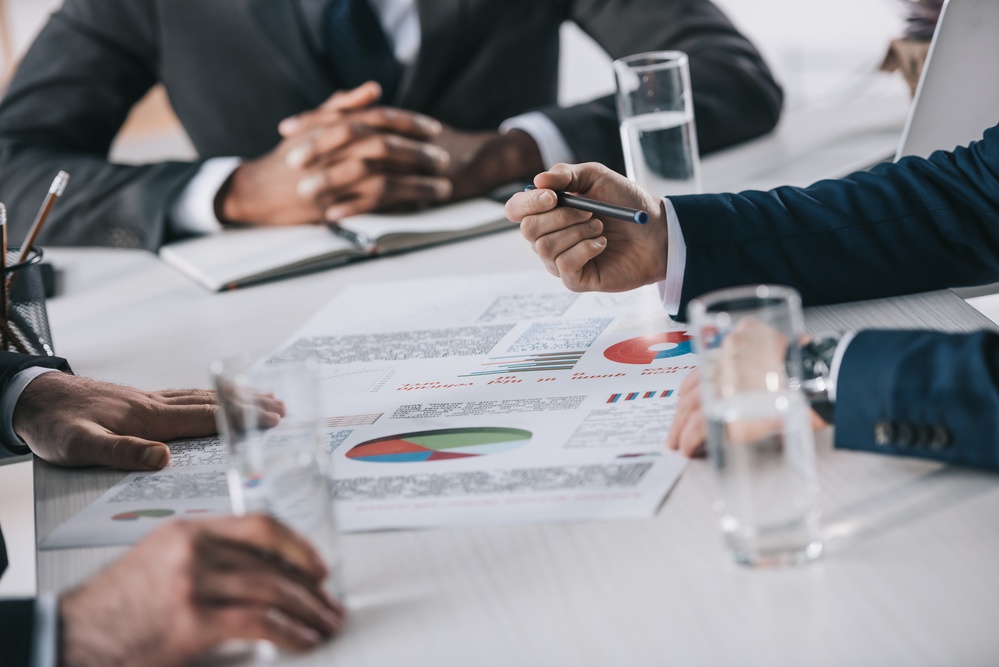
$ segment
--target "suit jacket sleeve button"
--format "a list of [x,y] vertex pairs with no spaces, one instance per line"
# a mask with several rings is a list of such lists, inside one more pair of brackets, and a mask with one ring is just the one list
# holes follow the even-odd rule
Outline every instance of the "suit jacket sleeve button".
[[874,428],[874,434],[875,444],[879,446],[886,446],[891,445],[895,437],[895,428],[893,423],[889,420],[885,419],[877,422]]
[[911,447],[915,444],[916,430],[913,425],[907,422],[899,422],[896,427],[895,439],[898,444],[904,447]]
[[915,428],[914,445],[919,448],[924,449],[929,447],[933,437],[933,429],[930,425],[924,424],[916,424]]
[[942,425],[937,425],[932,428],[932,436],[929,444],[932,449],[940,451],[945,450],[951,447],[952,441],[951,433],[948,428]]

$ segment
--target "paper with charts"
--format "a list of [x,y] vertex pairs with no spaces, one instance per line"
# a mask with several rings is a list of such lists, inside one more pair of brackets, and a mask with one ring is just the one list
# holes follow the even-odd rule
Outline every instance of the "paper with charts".
[[230,513],[230,506],[226,474],[228,458],[227,450],[218,437],[171,442],[171,462],[165,470],[149,473],[130,473],[97,500],[55,529],[40,545],[42,549],[133,544],[158,525],[169,519],[202,517]]
[[[654,287],[620,294],[573,294],[548,274],[534,272],[373,284],[350,288],[326,306],[267,361],[271,363],[314,356],[319,363],[327,443],[332,454],[338,517],[342,531],[357,531],[492,523],[651,517],[685,468],[686,459],[662,446],[675,409],[679,384],[697,363],[683,326],[666,317]],[[226,448],[215,438],[173,444],[171,466],[157,473],[133,473],[46,538],[41,548],[133,543],[165,519],[227,512]]]
[[271,357],[270,362],[314,357],[319,363],[340,527],[352,531],[507,522],[579,520],[652,516],[685,467],[686,459],[663,448],[682,380],[697,363],[683,326],[667,318],[654,287],[621,294],[573,294],[549,274],[533,272],[384,283],[351,287],[330,303]]

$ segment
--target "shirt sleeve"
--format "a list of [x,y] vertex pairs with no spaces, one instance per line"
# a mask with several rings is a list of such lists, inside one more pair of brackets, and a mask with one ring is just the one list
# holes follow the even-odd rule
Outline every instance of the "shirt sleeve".
[[848,346],[856,335],[858,331],[852,331],[844,334],[837,345],[832,361],[830,371],[829,385],[827,391],[829,400],[834,403],[836,402],[836,390],[839,371]]
[[666,312],[671,316],[676,316],[679,312],[683,281],[686,263],[686,246],[677,214],[669,198],[664,198],[668,239],[667,266],[666,278],[658,283],[659,292]]
[[576,161],[574,154],[558,127],[548,116],[541,112],[537,111],[519,115],[506,120],[499,127],[500,133],[506,133],[514,129],[518,129],[529,134],[538,146],[543,164],[547,170],[559,163],[572,163]]
[[13,430],[13,415],[17,402],[24,390],[31,381],[44,374],[51,372],[61,372],[56,369],[36,366],[28,368],[17,373],[8,385],[0,401],[0,427],[3,431],[3,441],[9,443],[19,443],[24,446],[20,454],[26,454],[30,451],[22,439]]
[[57,598],[53,595],[48,594],[37,597],[35,604],[35,620],[31,663],[32,667],[57,667],[57,661],[58,613]]
[[197,173],[187,184],[174,201],[170,209],[169,219],[172,233],[182,235],[201,235],[215,233],[222,229],[222,223],[218,218],[215,211],[215,201],[219,191],[223,185],[241,163],[241,159],[237,157],[220,157],[210,159],[204,162]]

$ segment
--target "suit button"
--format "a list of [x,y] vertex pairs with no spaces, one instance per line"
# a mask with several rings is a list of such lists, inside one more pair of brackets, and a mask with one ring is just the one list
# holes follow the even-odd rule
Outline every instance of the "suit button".
[[895,438],[895,425],[889,420],[882,420],[877,422],[874,428],[874,434],[875,444],[879,446],[887,446],[892,444]]
[[914,439],[914,445],[919,448],[922,449],[928,448],[933,437],[933,428],[927,424],[917,424],[914,428],[915,432]]
[[940,451],[945,450],[950,448],[952,444],[951,434],[948,428],[942,425],[938,425],[933,427],[932,428],[932,435],[929,441],[929,447],[934,450]]
[[912,424],[905,422],[901,422],[897,424],[895,438],[898,445],[905,447],[911,447],[915,444],[916,430]]

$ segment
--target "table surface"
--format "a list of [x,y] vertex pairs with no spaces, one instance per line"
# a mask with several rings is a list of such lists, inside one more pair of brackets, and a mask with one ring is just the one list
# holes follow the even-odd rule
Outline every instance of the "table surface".
[[[347,535],[342,539],[351,622],[342,636],[318,652],[293,660],[296,665],[659,665],[671,660],[679,664],[987,664],[999,658],[999,639],[991,627],[999,613],[999,569],[993,565],[999,546],[999,488],[993,475],[917,461],[831,450],[828,431],[820,437],[819,462],[826,557],[802,568],[753,571],[729,562],[711,508],[711,474],[705,461],[694,461],[654,519],[566,524],[496,526]],[[208,386],[208,363],[239,350],[267,351],[285,339],[345,286],[407,277],[458,276],[539,268],[537,258],[514,230],[234,292],[210,294],[146,253],[90,249],[52,250],[47,254],[63,269],[66,293],[49,303],[57,353],[70,359],[77,373],[151,389],[172,386]],[[810,331],[864,327],[932,327],[958,331],[993,325],[949,291],[900,298],[810,309],[805,314]],[[712,189],[774,185],[793,176],[775,167],[782,160],[793,166],[807,163],[807,154],[831,150],[828,143],[802,140],[802,150],[792,153],[798,118],[772,137],[706,161],[705,184]],[[35,462],[36,532],[39,543],[59,524],[97,498],[124,474],[108,471],[67,471]],[[38,552],[39,591],[59,591],[75,585],[123,551],[118,547]],[[887,121],[873,135],[883,144],[891,128]],[[898,112],[882,105],[878,123]],[[852,161],[875,143],[858,144]]]

